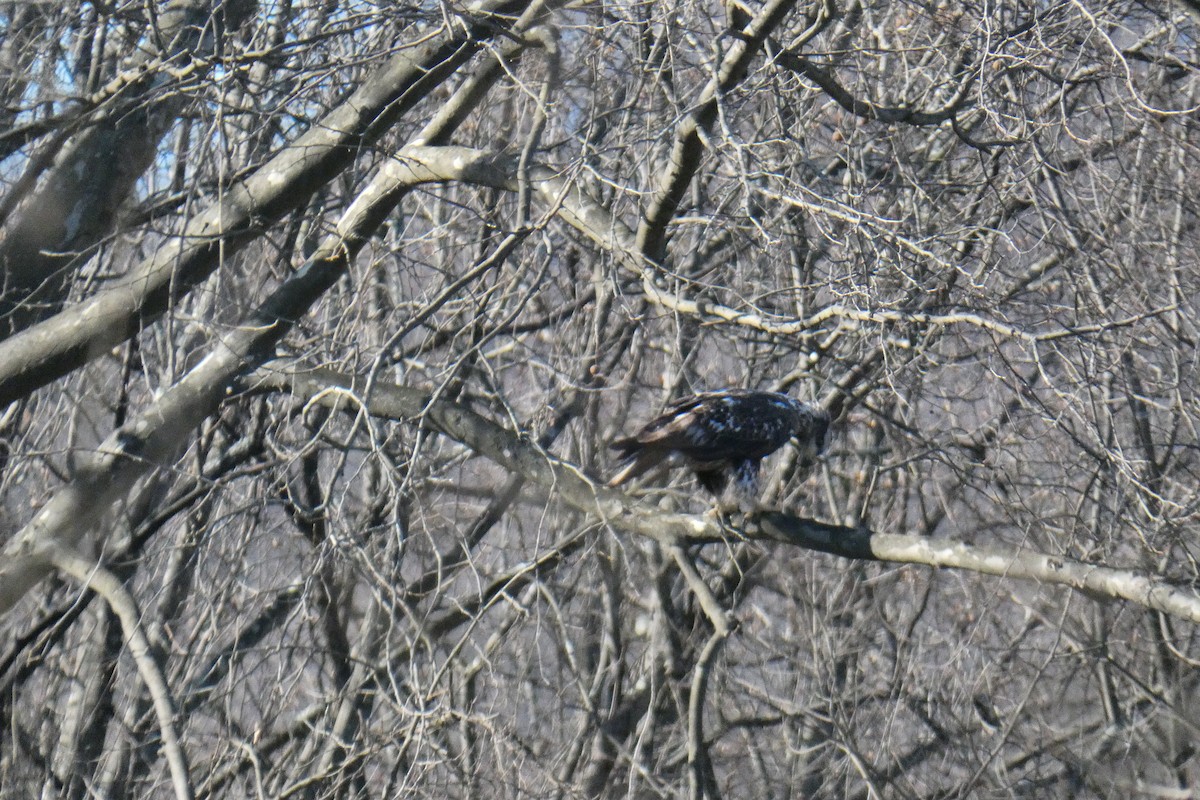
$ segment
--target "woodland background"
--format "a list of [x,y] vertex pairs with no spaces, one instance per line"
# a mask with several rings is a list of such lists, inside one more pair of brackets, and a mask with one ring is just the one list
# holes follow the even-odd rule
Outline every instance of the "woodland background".
[[[1200,403],[1197,399],[1200,4],[1093,0],[1065,2],[478,0],[410,3],[352,0],[0,2],[0,739],[0,795],[17,798],[309,797],[1195,798],[1200,792]],[[778,389],[822,403],[836,416],[830,451],[809,471],[786,449],[768,461],[767,512],[722,535],[690,477],[678,474],[623,492],[602,487],[613,468],[605,445],[686,393],[729,386]]]

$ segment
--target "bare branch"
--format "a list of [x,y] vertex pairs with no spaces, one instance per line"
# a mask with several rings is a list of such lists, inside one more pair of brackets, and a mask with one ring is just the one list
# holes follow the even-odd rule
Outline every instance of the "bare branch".
[[141,623],[141,614],[134,599],[115,575],[104,566],[65,547],[54,546],[49,548],[48,557],[49,563],[102,597],[120,620],[129,650],[137,665],[139,673],[151,697],[158,721],[162,738],[162,745],[171,773],[173,789],[177,800],[189,800],[194,797],[186,759],[175,726],[176,710],[166,678],[156,660]]
[[754,58],[762,48],[768,36],[780,25],[796,4],[796,0],[769,0],[730,48],[716,74],[701,94],[696,107],[678,126],[666,169],[660,179],[637,232],[637,248],[651,263],[665,263],[667,226],[676,214],[685,192],[700,166],[703,148],[701,131],[711,125],[716,118],[721,98],[741,81]]
[[[480,22],[470,33],[441,42],[435,40],[396,55],[344,102],[248,178],[224,191],[222,199],[191,219],[183,233],[162,246],[118,284],[0,343],[0,404],[11,402],[92,360],[128,338],[167,309],[175,298],[209,276],[221,263],[258,236],[264,223],[275,220],[298,205],[347,166],[363,147],[376,140],[395,121],[468,61],[495,30]],[[517,0],[495,0],[481,8],[481,15],[508,13],[525,5]]]
[[[1200,622],[1200,596],[1134,570],[1118,569],[1030,551],[982,548],[948,540],[911,535],[873,533],[865,529],[826,524],[778,513],[748,516],[742,531],[750,538],[772,540],[849,558],[957,568],[979,573],[1067,586],[1094,596],[1124,599],[1182,618]],[[646,512],[631,498],[586,476],[577,466],[553,458],[518,435],[457,404],[434,399],[426,392],[393,385],[376,384],[366,403],[372,414],[398,420],[425,419],[445,434],[491,460],[525,476],[571,506],[610,526],[649,537],[665,544],[717,542],[724,538],[720,526],[709,517]],[[331,386],[356,393],[366,380],[324,370],[296,371],[277,363],[259,370],[247,383],[247,388],[285,390],[338,408],[344,401],[339,393],[326,392]]]
[[792,50],[781,50],[773,54],[779,63],[812,81],[841,106],[857,116],[886,123],[900,123],[918,126],[938,125],[952,119],[966,106],[972,85],[978,77],[978,70],[970,69],[965,61],[959,67],[960,77],[957,85],[942,108],[932,111],[920,111],[910,108],[881,106],[855,97],[839,83],[833,74]]

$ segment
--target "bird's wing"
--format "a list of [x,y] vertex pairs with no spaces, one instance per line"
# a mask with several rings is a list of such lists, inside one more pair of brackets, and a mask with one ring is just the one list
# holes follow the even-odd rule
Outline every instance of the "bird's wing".
[[661,414],[646,424],[632,439],[641,445],[667,449],[673,449],[685,444],[688,431],[705,419],[709,411],[712,395],[705,394],[686,397],[675,403]]
[[699,396],[685,398],[669,407],[665,412],[649,422],[635,435],[618,439],[610,443],[609,448],[620,452],[619,459],[626,464],[607,484],[611,486],[620,485],[646,472],[664,462],[679,445],[686,442],[685,431],[695,420],[695,408],[703,402],[703,398]]
[[647,424],[636,435],[615,441],[611,446],[622,451],[627,458],[644,450],[677,451],[696,462],[718,462],[731,459],[760,458],[781,446],[791,433],[792,417],[787,405],[782,405],[774,394],[739,390],[729,390],[695,395],[683,398]]
[[679,448],[691,458],[698,461],[759,459],[769,454],[785,443],[791,434],[793,423],[793,413],[788,405],[781,403],[777,396],[768,393],[739,391],[709,395],[694,411],[695,418],[687,433],[687,445]]

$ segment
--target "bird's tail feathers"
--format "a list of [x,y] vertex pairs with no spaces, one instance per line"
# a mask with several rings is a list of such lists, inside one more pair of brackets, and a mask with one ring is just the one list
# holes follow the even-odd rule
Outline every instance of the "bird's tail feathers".
[[645,468],[639,469],[639,462],[635,460],[627,464],[607,482],[607,486],[612,487],[618,486],[633,478],[640,474]]
[[640,443],[634,438],[621,438],[613,441],[608,445],[610,449],[618,451],[622,460],[633,458],[640,448]]
[[641,475],[649,470],[662,460],[661,455],[641,449],[640,443],[633,439],[624,439],[615,441],[610,444],[611,448],[620,452],[620,460],[625,463],[620,470],[606,484],[611,487],[615,487]]

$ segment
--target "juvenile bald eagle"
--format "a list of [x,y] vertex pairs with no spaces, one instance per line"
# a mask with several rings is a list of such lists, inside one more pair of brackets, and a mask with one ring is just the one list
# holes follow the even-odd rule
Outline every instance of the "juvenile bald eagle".
[[824,410],[781,393],[733,389],[688,396],[674,404],[632,436],[614,441],[609,447],[618,451],[625,465],[608,483],[617,486],[661,464],[686,467],[694,471],[700,484],[724,505],[724,491],[732,474],[732,499],[738,508],[748,511],[756,507],[759,494],[759,470],[761,459],[778,449],[794,436],[798,441],[803,459],[812,460],[824,449],[830,418]]

